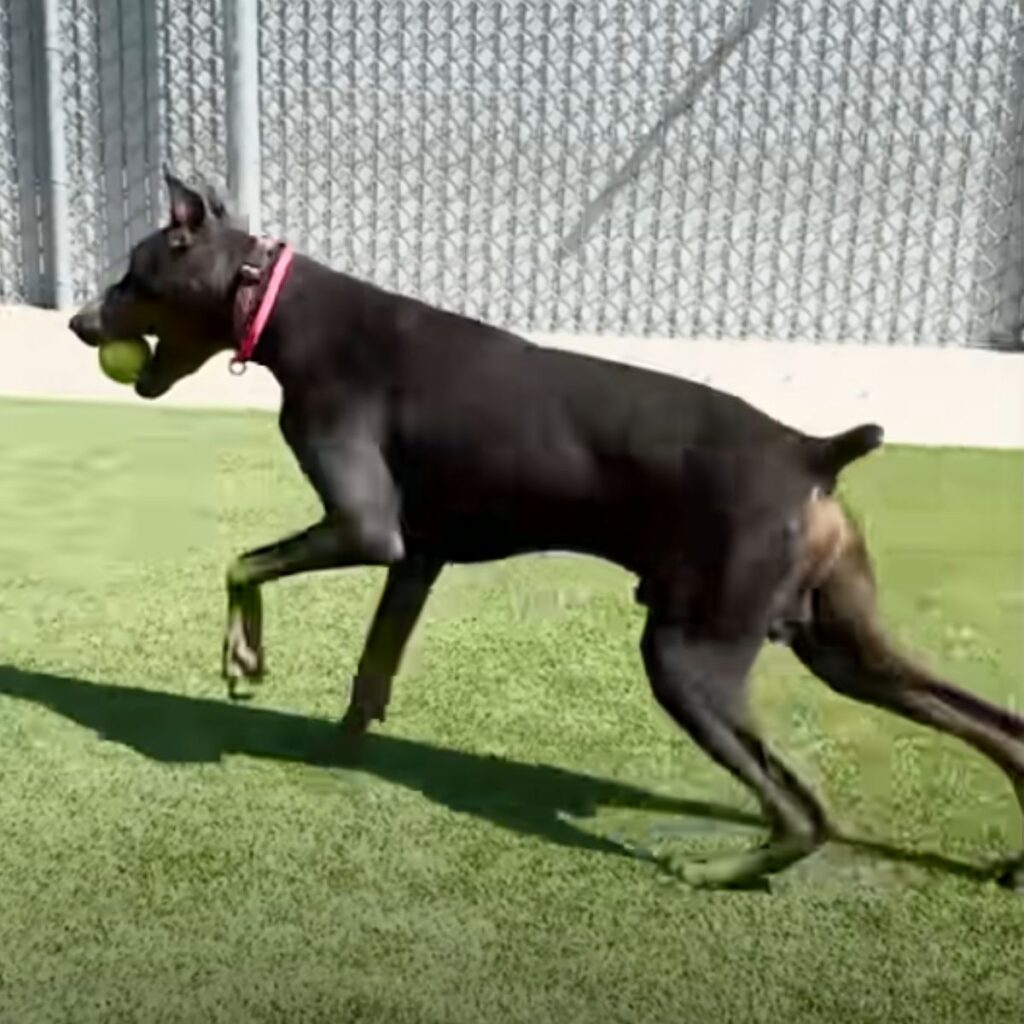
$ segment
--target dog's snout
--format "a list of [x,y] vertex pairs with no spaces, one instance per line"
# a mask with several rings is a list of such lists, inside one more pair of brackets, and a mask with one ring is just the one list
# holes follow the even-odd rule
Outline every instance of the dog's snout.
[[71,317],[68,323],[68,327],[81,341],[93,346],[97,345],[102,339],[102,329],[99,304],[95,302],[82,308]]

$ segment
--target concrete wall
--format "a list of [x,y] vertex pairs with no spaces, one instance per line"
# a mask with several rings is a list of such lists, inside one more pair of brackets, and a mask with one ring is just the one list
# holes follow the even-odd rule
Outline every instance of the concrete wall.
[[[845,345],[533,335],[537,342],[686,376],[736,394],[785,421],[810,432],[829,433],[869,420],[882,423],[890,443],[1024,449],[1024,355],[987,350]],[[130,390],[111,383],[99,373],[95,354],[70,335],[63,315],[28,307],[0,307],[0,395],[142,403]],[[159,402],[163,405],[278,409],[278,386],[266,371],[254,365],[240,378],[227,374],[227,357],[214,361]]]

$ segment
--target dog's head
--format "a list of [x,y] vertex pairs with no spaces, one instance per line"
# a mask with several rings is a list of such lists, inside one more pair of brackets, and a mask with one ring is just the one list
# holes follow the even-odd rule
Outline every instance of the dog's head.
[[167,392],[177,381],[197,371],[212,355],[232,347],[232,297],[239,272],[254,239],[233,225],[222,203],[211,190],[200,191],[188,187],[165,169],[165,178],[170,194],[170,222],[134,245],[125,275],[71,317],[70,328],[84,343],[94,346],[111,339],[153,336],[157,341],[153,356],[134,386],[137,393],[144,398],[155,398]]

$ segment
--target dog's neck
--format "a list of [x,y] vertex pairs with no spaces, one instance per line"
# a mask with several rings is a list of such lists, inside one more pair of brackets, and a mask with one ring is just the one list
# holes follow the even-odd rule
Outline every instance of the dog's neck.
[[253,358],[291,266],[294,251],[286,243],[265,237],[255,238],[249,253],[239,268],[232,309],[232,322],[236,364],[243,365]]

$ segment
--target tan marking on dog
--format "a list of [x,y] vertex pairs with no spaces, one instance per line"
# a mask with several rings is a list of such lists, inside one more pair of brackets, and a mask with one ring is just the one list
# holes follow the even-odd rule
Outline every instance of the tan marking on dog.
[[820,489],[814,488],[804,507],[804,528],[797,574],[802,591],[812,589],[820,584],[828,575],[851,537],[851,528],[840,505],[833,497],[821,494]]

